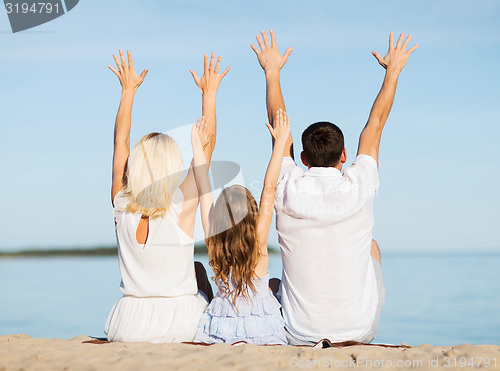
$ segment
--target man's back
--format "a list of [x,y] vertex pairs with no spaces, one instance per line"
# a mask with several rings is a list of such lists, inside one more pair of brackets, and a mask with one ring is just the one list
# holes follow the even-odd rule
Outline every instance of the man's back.
[[[384,57],[374,50],[373,55],[385,70],[384,81],[372,107],[368,120],[360,136],[356,161],[351,168],[345,170],[343,175],[339,172],[347,158],[343,134],[339,127],[329,122],[315,122],[302,133],[302,151],[300,155],[302,161],[309,171],[305,173],[296,166],[289,156],[293,156],[293,139],[291,133],[283,153],[284,158],[275,201],[277,226],[284,267],[280,290],[285,321],[292,343],[310,343],[325,337],[335,340],[349,340],[372,341],[376,333],[385,291],[382,281],[379,249],[372,239],[373,219],[372,210],[374,193],[378,186],[377,173],[381,135],[393,104],[399,77],[408,60],[411,53],[417,49],[418,43],[407,50],[411,37],[400,34],[396,44],[392,31],[389,36],[389,50]],[[286,111],[280,81],[280,70],[287,62],[293,48],[288,48],[282,56],[277,47],[275,33],[270,30],[270,41],[264,31],[256,37],[258,46],[251,44],[266,77],[266,105],[270,126],[274,128],[274,114],[280,110]]]
[[313,167],[305,172],[296,166],[290,157],[284,158],[276,195],[277,227],[283,260],[283,274],[280,292],[286,326],[292,336],[302,341],[316,341],[322,338],[328,338],[334,341],[355,340],[370,341],[366,337],[370,333],[379,302],[376,280],[371,255],[371,247],[373,224],[373,198],[378,186],[377,164],[371,156],[358,156],[352,167],[344,169],[344,174],[334,167]]

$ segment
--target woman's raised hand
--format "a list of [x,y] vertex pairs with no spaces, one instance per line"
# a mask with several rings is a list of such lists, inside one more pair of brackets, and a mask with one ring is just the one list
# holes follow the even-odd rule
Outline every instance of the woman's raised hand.
[[209,93],[216,93],[219,87],[220,83],[223,78],[229,71],[230,67],[228,67],[219,75],[219,70],[221,59],[220,55],[217,59],[217,61],[215,64],[215,55],[214,51],[211,55],[210,64],[208,62],[208,54],[204,54],[204,74],[200,79],[194,70],[190,70],[190,71],[197,85],[201,90],[202,94]]
[[108,66],[118,77],[122,86],[123,90],[127,90],[132,89],[134,92],[141,85],[144,79],[148,72],[148,70],[146,69],[142,71],[141,75],[137,74],[134,69],[132,57],[130,51],[127,51],[128,61],[128,67],[123,51],[119,50],[120,58],[119,60],[115,53],[113,56],[116,63],[117,69],[116,69],[109,65]]

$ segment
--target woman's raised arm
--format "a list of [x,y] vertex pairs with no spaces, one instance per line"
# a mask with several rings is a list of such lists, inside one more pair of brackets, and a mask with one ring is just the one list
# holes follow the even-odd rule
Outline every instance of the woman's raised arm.
[[205,239],[209,237],[210,230],[209,219],[209,214],[213,204],[213,200],[211,190],[208,173],[208,166],[204,152],[206,146],[210,145],[212,141],[213,133],[209,132],[208,125],[208,120],[204,116],[202,119],[198,119],[197,123],[193,124],[191,138],[193,150],[193,168],[196,184],[200,198],[200,209],[202,225],[203,226]]
[[[209,63],[208,54],[204,54],[204,72],[201,78],[192,70],[190,71],[196,84],[199,88],[202,94],[202,115],[207,119],[207,129],[212,135],[210,141],[203,150],[206,160],[207,166],[210,166],[211,157],[214,149],[216,137],[216,94],[222,80],[229,70],[229,66],[219,75],[219,70],[221,58],[215,59],[215,53],[212,53]],[[183,194],[184,200],[182,207],[182,211],[179,217],[179,226],[184,232],[190,236],[194,234],[195,219],[198,202],[200,195],[197,188],[194,176],[192,164],[186,177],[179,187]]]
[[113,204],[115,196],[123,187],[123,178],[127,161],[130,151],[130,138],[131,116],[133,102],[136,90],[143,82],[148,70],[145,70],[139,75],[135,72],[130,51],[127,52],[128,60],[128,67],[123,51],[119,50],[120,59],[114,54],[113,56],[116,62],[117,70],[108,64],[108,66],[118,77],[122,87],[120,104],[115,122],[112,178],[111,199]]

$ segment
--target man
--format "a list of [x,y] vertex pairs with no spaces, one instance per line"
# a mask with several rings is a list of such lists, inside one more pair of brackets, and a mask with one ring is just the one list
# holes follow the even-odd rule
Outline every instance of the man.
[[[376,243],[372,238],[373,226],[373,197],[379,185],[378,174],[378,157],[381,134],[393,103],[399,74],[418,44],[406,51],[411,35],[406,38],[401,34],[395,47],[392,32],[387,55],[383,59],[379,53],[372,53],[386,71],[383,85],[374,103],[367,123],[360,136],[357,156],[351,167],[342,170],[346,157],[343,134],[337,126],[328,122],[320,122],[310,125],[302,135],[303,150],[300,157],[308,171],[301,170],[293,160],[293,141],[291,135],[286,147],[275,199],[276,222],[283,262],[283,274],[278,294],[281,301],[289,343],[295,345],[310,345],[326,337],[334,342],[351,340],[370,342],[375,338],[385,293],[380,262],[380,252]],[[251,45],[265,74],[267,91],[266,96],[269,121],[273,126],[273,113],[285,107],[280,85],[279,73],[292,51],[290,47],[282,56],[278,51],[274,32],[270,30],[271,44],[263,30],[257,38],[259,49]]]

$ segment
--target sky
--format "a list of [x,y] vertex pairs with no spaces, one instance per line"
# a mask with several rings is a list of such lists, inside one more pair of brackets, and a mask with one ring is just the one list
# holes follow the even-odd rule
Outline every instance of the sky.
[[[218,135],[213,160],[236,162],[242,168],[237,180],[245,185],[258,197],[271,151],[271,142],[266,127],[265,82],[263,73],[250,46],[259,30],[275,29],[281,53],[291,46],[295,48],[281,74],[282,88],[295,142],[295,156],[299,158],[301,133],[311,122],[331,121],[343,128],[349,164],[355,159],[358,138],[383,80],[384,71],[370,53],[374,50],[385,56],[389,32],[414,34],[412,42],[420,44],[400,76],[395,102],[382,137],[380,156],[380,189],[375,200],[375,237],[383,251],[500,250],[500,155],[497,147],[500,136],[500,67],[500,2],[495,1],[300,1],[290,0],[238,2],[234,1],[82,0],[71,12],[39,27],[12,34],[6,13],[0,14],[0,67],[2,71],[0,90],[0,168],[3,211],[0,215],[0,251],[34,248],[82,247],[115,244],[115,237],[110,198],[113,125],[120,98],[120,83],[106,66],[113,63],[112,55],[120,49],[131,50],[137,70],[151,70],[136,95],[132,120],[132,144],[147,132],[175,130],[189,124],[201,115],[201,95],[188,70],[193,69],[201,76],[203,69],[203,54],[213,51],[222,56],[222,67],[232,66],[222,83],[217,98]],[[268,243],[277,245],[277,234],[272,226]]]

